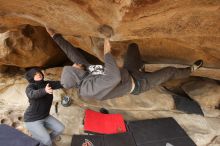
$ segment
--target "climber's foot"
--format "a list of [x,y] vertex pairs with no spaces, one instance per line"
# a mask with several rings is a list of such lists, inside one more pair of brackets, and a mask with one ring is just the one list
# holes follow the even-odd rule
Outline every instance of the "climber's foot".
[[195,61],[193,65],[191,67],[191,72],[193,72],[200,68],[200,66],[201,68],[203,64],[203,60],[198,60],[196,61]]

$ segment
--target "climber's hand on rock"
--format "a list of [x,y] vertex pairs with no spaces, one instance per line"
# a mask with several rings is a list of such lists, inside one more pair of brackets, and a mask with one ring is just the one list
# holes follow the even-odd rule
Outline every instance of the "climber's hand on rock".
[[111,52],[111,47],[110,43],[109,38],[105,38],[104,43],[104,54],[106,54],[110,52]]
[[105,25],[101,25],[98,29],[99,32],[106,38],[111,38],[114,34],[113,28],[111,26],[104,24]]
[[45,25],[46,30],[51,37],[52,37],[56,34],[55,30],[46,26]]

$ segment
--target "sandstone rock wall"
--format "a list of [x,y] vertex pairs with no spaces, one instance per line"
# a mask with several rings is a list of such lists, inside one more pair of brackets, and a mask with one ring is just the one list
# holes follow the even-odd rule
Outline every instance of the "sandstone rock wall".
[[[81,48],[85,51],[103,60],[103,48],[100,42],[103,36],[96,29],[103,24],[107,24],[113,27],[115,34],[111,39],[112,43],[112,52],[116,59],[119,66],[122,66],[123,58],[124,54],[129,43],[134,42],[139,45],[142,57],[148,64],[145,69],[151,71],[155,70],[155,63],[157,69],[164,67],[164,64],[169,65],[179,64],[187,66],[191,64],[198,59],[204,59],[204,68],[193,75],[206,77],[220,80],[220,0],[177,0],[173,1],[169,0],[43,0],[0,0],[0,72],[6,72],[0,75],[0,122],[14,127],[28,134],[23,125],[23,113],[28,103],[24,91],[27,83],[23,78],[23,73],[17,75],[14,70],[12,75],[8,71],[8,66],[16,66],[19,68],[24,68],[36,66],[43,67],[55,66],[64,62],[66,57],[49,36],[43,28],[45,24],[60,33],[74,45]],[[75,90],[66,91],[62,90],[54,92],[55,96],[54,102],[51,110],[51,114],[57,117],[65,124],[66,128],[59,146],[69,146],[71,141],[71,135],[74,134],[84,133],[82,129],[82,121],[85,108],[90,108],[96,110],[104,106],[108,108],[111,113],[121,113],[126,120],[134,120],[173,116],[198,146],[214,146],[220,144],[220,129],[219,125],[220,121],[219,104],[219,82],[213,81],[209,82],[202,80],[187,80],[172,83],[168,83],[164,86],[171,88],[178,84],[178,92],[185,92],[200,104],[205,115],[204,117],[199,115],[189,114],[176,110],[170,94],[164,88],[160,87],[151,90],[137,97],[128,95],[120,98],[101,102],[95,101],[85,101],[77,97]],[[63,68],[55,68],[44,71],[48,79],[60,79],[60,73]],[[73,105],[67,108],[60,106],[60,98],[66,93],[74,99]],[[59,112],[56,114],[54,105],[58,102]]]
[[0,34],[0,65],[4,65],[17,66],[23,68],[33,66],[43,67],[48,66],[59,64],[65,60],[66,58],[64,54],[48,35],[44,28],[40,27],[33,27],[29,25],[23,25],[25,26],[20,26],[19,28],[5,32]]
[[50,0],[42,1],[38,0],[32,1],[27,1],[7,0],[9,1],[0,0],[0,18],[1,22],[0,27],[1,33],[22,24],[41,25],[39,26],[47,25],[61,33],[66,37],[71,39],[73,43],[94,55],[98,56],[101,60],[101,57],[91,47],[90,37],[103,37],[98,33],[97,28],[102,24],[107,24],[113,27],[115,31],[115,36],[113,36],[112,41],[117,41],[118,43],[115,47],[115,56],[120,56],[127,48],[122,45],[129,43],[124,41],[136,42],[140,46],[143,59],[151,63],[167,63],[190,64],[197,59],[203,59],[205,62],[204,66],[212,68],[220,68],[219,60],[220,36],[220,1],[216,0],[202,0],[198,1],[190,0],[177,0],[175,1],[165,0],[92,0],[88,1],[84,0],[72,0],[68,1],[56,0]]

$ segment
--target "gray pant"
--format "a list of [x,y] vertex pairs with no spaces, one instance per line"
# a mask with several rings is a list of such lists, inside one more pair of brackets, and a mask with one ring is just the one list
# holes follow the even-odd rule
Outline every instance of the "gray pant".
[[161,69],[154,72],[148,73],[143,73],[142,75],[138,76],[138,81],[142,82],[141,83],[141,92],[143,92],[159,85],[163,83],[172,79],[178,79],[185,78],[189,77],[191,73],[191,69],[190,67],[184,68],[167,67],[162,69]]
[[129,45],[127,52],[124,59],[124,68],[126,68],[128,70],[135,80],[135,88],[133,94],[138,94],[145,91],[150,89],[163,83],[169,80],[174,79],[186,78],[186,77],[190,76],[191,72],[191,67],[183,68],[167,67],[156,71],[154,72],[140,72],[139,70],[143,65],[144,64],[141,58],[139,50],[138,45],[133,43]]
[[[25,125],[26,127],[32,135],[33,138],[39,141],[43,144],[48,146],[52,146],[52,140],[62,133],[64,129],[64,125],[59,121],[55,118],[53,116],[49,115],[49,116],[41,120],[36,121],[32,122],[25,122]],[[48,130],[52,130],[51,131],[49,134]]]

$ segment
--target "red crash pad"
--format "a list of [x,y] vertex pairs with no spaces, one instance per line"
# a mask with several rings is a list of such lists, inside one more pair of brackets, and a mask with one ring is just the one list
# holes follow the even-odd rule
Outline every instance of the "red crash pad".
[[85,112],[84,125],[84,131],[90,132],[92,133],[107,134],[111,134],[122,133],[126,132],[126,128],[124,120],[121,114],[105,114],[91,110],[87,109]]

